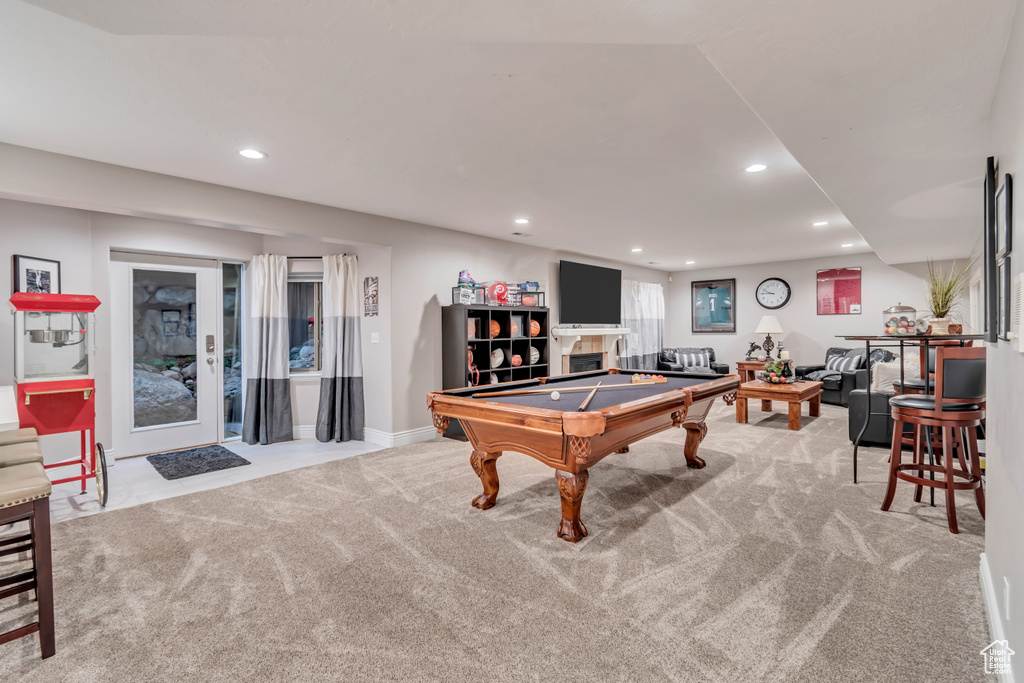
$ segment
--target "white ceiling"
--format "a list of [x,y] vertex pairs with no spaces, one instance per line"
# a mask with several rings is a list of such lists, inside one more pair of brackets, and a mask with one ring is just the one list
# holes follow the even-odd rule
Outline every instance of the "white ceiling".
[[[245,0],[32,0],[0,0],[0,141],[38,149],[554,248],[675,270],[874,250],[889,263],[961,256],[970,251],[980,230],[980,182],[988,147],[988,116],[1015,2],[958,0],[648,0],[644,2],[585,0],[306,0],[300,3]],[[266,150],[270,158],[253,163],[235,153],[247,145]],[[759,175],[742,170],[758,160],[770,168]],[[511,222],[519,215],[533,220],[525,229]]]

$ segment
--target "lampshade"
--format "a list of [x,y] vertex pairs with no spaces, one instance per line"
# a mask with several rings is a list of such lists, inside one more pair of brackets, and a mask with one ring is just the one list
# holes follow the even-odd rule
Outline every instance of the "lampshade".
[[767,315],[762,317],[755,331],[756,334],[782,334],[783,330],[779,322],[775,316],[771,315]]

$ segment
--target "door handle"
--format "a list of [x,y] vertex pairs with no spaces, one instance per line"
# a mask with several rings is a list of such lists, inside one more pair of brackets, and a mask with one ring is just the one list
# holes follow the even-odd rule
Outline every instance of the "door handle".
[[208,357],[207,359],[207,363],[210,365],[213,365],[216,361],[216,359],[212,357]]

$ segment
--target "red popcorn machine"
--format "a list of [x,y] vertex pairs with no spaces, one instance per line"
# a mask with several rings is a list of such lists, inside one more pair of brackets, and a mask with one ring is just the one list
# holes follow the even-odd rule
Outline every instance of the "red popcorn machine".
[[80,467],[80,474],[54,479],[53,485],[80,480],[84,494],[87,480],[94,478],[101,506],[107,503],[106,465],[103,447],[95,439],[95,386],[93,373],[95,312],[101,301],[94,296],[18,292],[9,299],[15,313],[15,377],[20,427],[34,427],[40,435],[73,432],[81,432],[81,454],[79,458],[44,465],[46,469]]

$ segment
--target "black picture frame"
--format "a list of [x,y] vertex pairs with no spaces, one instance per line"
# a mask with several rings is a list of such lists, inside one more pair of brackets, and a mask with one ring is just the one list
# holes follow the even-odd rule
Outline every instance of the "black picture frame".
[[61,262],[55,260],[18,254],[14,254],[12,272],[12,292],[48,293],[57,294],[61,293]]
[[995,199],[995,248],[997,264],[1012,251],[1012,234],[1013,230],[1012,215],[1012,177],[1008,172],[996,192]]
[[[695,334],[736,334],[736,278],[725,279],[691,281],[691,331]],[[724,289],[724,297],[711,295],[719,288]],[[704,292],[705,288],[712,292]]]
[[996,179],[995,158],[990,156],[986,161],[986,168],[984,184],[983,266],[984,290],[984,342],[996,343],[998,339],[999,314],[998,287],[998,276],[996,256],[996,241],[995,218],[996,204],[995,199],[996,189],[995,185]]
[[1011,299],[1012,281],[1011,256],[1006,256],[997,264],[998,294],[998,324],[997,335],[1000,340],[1010,341],[1011,323]]

